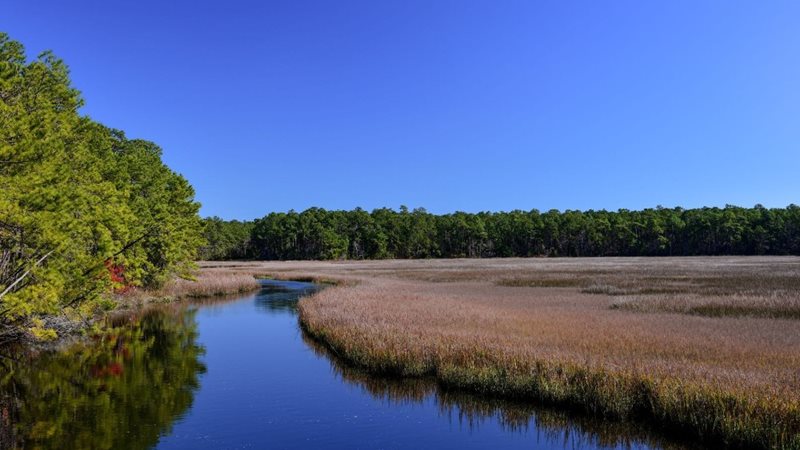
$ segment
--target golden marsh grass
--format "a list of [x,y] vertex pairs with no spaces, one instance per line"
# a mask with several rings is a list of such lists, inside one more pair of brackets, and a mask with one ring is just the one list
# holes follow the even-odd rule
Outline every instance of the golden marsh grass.
[[253,291],[261,288],[258,281],[251,273],[241,272],[226,268],[203,267],[197,273],[194,279],[187,279],[175,278],[167,282],[162,288],[155,290],[144,290],[134,289],[116,297],[122,310],[132,306],[141,306],[153,303],[164,303],[184,299],[195,299],[219,297]]
[[332,287],[300,302],[300,320],[306,330],[343,358],[372,371],[412,376],[432,375],[441,383],[486,394],[566,405],[600,416],[651,421],[665,428],[689,432],[705,442],[740,448],[800,448],[800,322],[797,318],[800,257],[705,257],[681,258],[524,259],[250,263],[229,270],[269,273],[285,278],[302,277],[346,280],[347,286]]

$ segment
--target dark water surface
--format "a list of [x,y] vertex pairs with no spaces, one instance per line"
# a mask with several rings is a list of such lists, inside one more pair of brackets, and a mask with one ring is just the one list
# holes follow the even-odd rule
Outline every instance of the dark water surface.
[[370,376],[341,363],[301,333],[295,310],[298,297],[314,292],[319,287],[309,283],[264,281],[264,290],[238,299],[159,309],[124,319],[131,324],[120,328],[112,335],[63,352],[44,355],[31,362],[0,359],[0,448],[17,446],[60,449],[135,449],[390,448],[431,448],[622,449],[681,448],[635,427],[571,416],[563,412],[439,390],[430,380],[397,380]]

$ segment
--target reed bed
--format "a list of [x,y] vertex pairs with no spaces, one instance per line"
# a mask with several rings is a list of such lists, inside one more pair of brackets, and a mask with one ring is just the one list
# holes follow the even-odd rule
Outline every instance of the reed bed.
[[226,295],[247,292],[257,289],[261,286],[252,274],[232,272],[225,270],[205,269],[200,271],[195,279],[176,278],[168,283],[158,292],[159,295],[176,298],[194,298]]
[[167,283],[161,290],[157,291],[156,295],[164,297],[179,298],[196,298],[227,295],[246,292],[258,289],[260,285],[258,281],[252,274],[236,272],[222,269],[202,269],[197,275],[195,279],[188,279],[176,278]]
[[260,288],[260,284],[254,274],[247,271],[240,271],[230,268],[215,268],[201,267],[193,279],[174,278],[166,283],[163,287],[157,290],[144,290],[134,289],[117,296],[117,302],[123,310],[131,306],[141,306],[154,303],[166,303],[183,299],[195,299],[215,297],[219,297],[253,291]]
[[[656,426],[694,436],[698,441],[731,448],[800,449],[800,320],[777,311],[796,307],[800,258],[791,257],[702,258],[617,258],[255,263],[234,269],[277,274],[288,279],[294,276],[347,280],[347,285],[332,287],[300,302],[300,321],[308,333],[347,361],[373,372],[407,376],[433,376],[440,384],[488,395],[563,405],[606,418],[651,422]],[[724,312],[697,312],[697,305],[711,304]]]
[[425,402],[432,395],[438,405],[440,414],[457,419],[460,424],[465,424],[472,428],[480,427],[487,419],[496,418],[501,427],[509,431],[528,430],[531,423],[535,421],[538,436],[555,445],[588,443],[603,448],[630,448],[637,443],[644,443],[653,448],[683,450],[702,448],[685,441],[665,438],[662,433],[637,423],[604,420],[584,414],[576,414],[561,408],[547,407],[527,401],[510,401],[492,396],[478,395],[462,390],[442,388],[433,377],[409,377],[381,376],[358,367],[339,357],[324,343],[304,333],[302,337],[307,346],[316,354],[325,356],[330,363],[333,372],[343,381],[359,388],[366,393],[389,403],[401,405]]
[[800,319],[800,298],[793,294],[772,293],[766,294],[757,294],[739,293],[726,296],[706,296],[693,293],[686,293],[679,295],[662,294],[644,295],[623,295],[611,304],[611,308],[653,313],[666,312],[700,315],[713,317],[732,316],[767,317],[775,318]]

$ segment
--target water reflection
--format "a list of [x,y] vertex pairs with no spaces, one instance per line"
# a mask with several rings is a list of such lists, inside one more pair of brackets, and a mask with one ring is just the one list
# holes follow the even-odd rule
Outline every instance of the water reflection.
[[119,319],[111,331],[84,344],[73,346],[66,350],[38,355],[20,354],[4,356],[0,368],[0,448],[85,449],[99,448],[116,449],[146,449],[156,444],[160,436],[169,432],[173,422],[191,406],[194,392],[199,386],[198,378],[206,369],[199,359],[204,350],[196,344],[197,332],[194,316],[197,311],[171,308],[151,310]]
[[480,448],[492,445],[543,448],[688,449],[642,427],[598,420],[526,403],[517,403],[446,390],[430,379],[402,379],[374,376],[344,363],[298,329],[296,311],[298,297],[316,292],[320,287],[309,283],[266,281],[257,295],[200,301],[191,307],[166,307],[120,318],[108,334],[62,352],[39,355],[20,354],[0,359],[0,448],[114,449],[279,447],[283,448],[316,446],[329,448],[376,447]]
[[255,300],[256,307],[260,309],[272,312],[281,311],[296,313],[299,298],[313,294],[321,289],[321,285],[303,282],[270,280],[261,280],[262,285],[262,289]]
[[303,342],[319,356],[323,356],[329,361],[333,373],[344,382],[357,387],[363,392],[392,405],[421,404],[430,398],[434,399],[440,415],[466,426],[469,430],[478,429],[483,422],[496,421],[508,432],[534,434],[536,442],[546,442],[548,448],[581,449],[586,448],[632,449],[657,448],[668,450],[695,450],[703,447],[669,438],[647,425],[604,420],[527,402],[517,402],[467,393],[443,388],[431,378],[403,378],[379,376],[366,372],[343,361],[315,339],[303,332]]

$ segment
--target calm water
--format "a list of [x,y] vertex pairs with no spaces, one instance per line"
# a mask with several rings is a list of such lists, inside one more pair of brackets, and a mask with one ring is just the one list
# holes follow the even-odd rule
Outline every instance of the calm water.
[[558,411],[440,391],[433,382],[422,380],[395,380],[368,376],[335,360],[299,330],[295,308],[298,297],[315,291],[316,286],[302,282],[265,282],[262,292],[233,300],[208,302],[190,307],[171,307],[125,318],[128,323],[111,335],[89,345],[23,362],[0,359],[0,447],[23,443],[28,447],[54,448],[207,449],[315,448],[426,448],[625,449],[680,448],[636,428],[573,417]]

